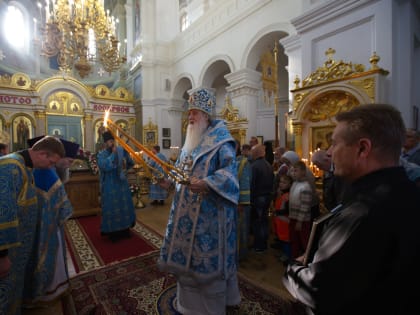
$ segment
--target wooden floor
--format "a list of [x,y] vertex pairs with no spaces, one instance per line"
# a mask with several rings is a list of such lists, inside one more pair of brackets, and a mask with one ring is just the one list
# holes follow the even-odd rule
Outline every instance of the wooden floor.
[[[286,299],[291,299],[290,295],[283,286],[281,282],[281,278],[284,272],[284,268],[277,256],[278,250],[270,248],[265,252],[261,253],[256,253],[251,250],[247,259],[240,263],[239,272],[243,274],[256,283],[263,286],[266,289],[280,295]],[[141,199],[146,207],[136,210],[137,217],[144,223],[163,235],[165,232],[170,204],[169,198],[164,205],[151,205],[146,196]],[[23,315],[62,315],[63,311],[61,307],[61,303],[52,303],[48,308],[24,310]]]

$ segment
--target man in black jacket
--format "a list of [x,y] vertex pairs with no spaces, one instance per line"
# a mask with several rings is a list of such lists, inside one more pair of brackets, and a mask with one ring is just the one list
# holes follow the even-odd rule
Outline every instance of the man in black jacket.
[[420,274],[417,270],[420,265],[420,234],[418,227],[420,220],[420,198],[413,182],[408,179],[403,167],[399,166],[399,155],[405,135],[405,127],[399,111],[391,105],[377,104],[359,105],[349,111],[340,113],[336,116],[337,124],[332,137],[333,142],[328,152],[332,157],[335,168],[334,173],[351,183],[350,190],[344,198],[341,209],[335,212],[324,226],[318,242],[314,244],[316,250],[313,258],[306,266],[296,261],[288,265],[283,282],[292,295],[308,307],[308,313],[345,315],[356,314],[418,314],[420,297],[420,291],[414,287],[420,282]]
[[268,216],[269,207],[273,199],[273,185],[274,175],[272,166],[265,158],[265,146],[261,144],[257,144],[251,148],[251,154],[253,161],[251,165],[251,202],[252,228],[254,236],[254,250],[257,252],[262,252],[267,249],[267,245],[269,233]]

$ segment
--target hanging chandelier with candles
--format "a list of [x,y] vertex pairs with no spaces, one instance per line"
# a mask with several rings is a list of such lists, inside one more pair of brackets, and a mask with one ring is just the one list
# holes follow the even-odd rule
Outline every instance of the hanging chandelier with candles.
[[[57,56],[57,60],[60,70],[66,72],[70,72],[74,67],[82,78],[86,77],[92,70],[92,64],[99,63],[107,73],[111,73],[119,69],[126,60],[124,47],[122,48],[116,34],[116,26],[119,22],[114,17],[110,16],[109,10],[105,11],[103,6],[100,0],[46,0],[45,13],[45,27],[43,28],[42,49],[42,54],[51,57]],[[42,10],[42,5],[38,3],[40,10]],[[40,16],[44,16],[43,11]]]

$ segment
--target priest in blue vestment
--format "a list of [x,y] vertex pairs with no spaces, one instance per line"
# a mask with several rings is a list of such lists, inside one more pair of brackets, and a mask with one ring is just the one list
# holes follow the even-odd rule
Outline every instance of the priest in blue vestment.
[[[177,279],[177,298],[176,309],[183,314],[205,315],[214,314],[225,314],[227,308],[237,307],[240,302],[240,295],[237,280],[236,249],[237,251],[236,216],[239,194],[235,148],[235,141],[228,130],[224,121],[211,119],[212,111],[215,106],[215,98],[212,91],[202,88],[192,94],[189,101],[187,134],[185,142],[176,165],[191,177],[188,185],[177,183],[159,261],[160,268],[175,275]],[[160,184],[167,189],[170,185],[169,180],[165,180]]]
[[[149,187],[149,199],[152,200],[152,204],[155,205],[160,204],[158,205],[163,205],[165,200],[168,196],[168,191],[160,186],[158,182],[154,180],[152,180]],[[162,167],[154,160],[150,158],[148,164],[153,168],[152,175],[158,178],[165,175]],[[167,158],[164,154],[160,152],[160,146],[155,144],[152,148],[152,152],[163,162],[167,162]]]
[[100,176],[100,190],[101,196],[102,216],[100,230],[102,235],[108,235],[111,241],[116,241],[122,238],[130,237],[130,228],[134,226],[136,218],[134,206],[127,178],[127,171],[134,166],[134,162],[127,151],[120,146],[116,145],[115,140],[111,132],[107,131],[103,133],[103,137],[106,148],[98,153],[97,160]]
[[0,314],[17,315],[21,314],[23,291],[27,265],[34,248],[37,222],[38,206],[33,174],[33,168],[45,169],[53,167],[65,154],[63,144],[57,139],[53,137],[45,137],[34,144],[32,148],[20,151],[0,157],[0,190],[2,194],[0,202]]
[[[79,144],[62,139],[59,140],[64,144],[65,153],[65,157],[58,162],[55,168],[45,169],[36,169],[33,171],[37,194],[38,204],[38,211],[35,241],[32,256],[28,263],[26,270],[24,294],[24,303],[28,306],[34,306],[52,301],[63,295],[69,289],[69,280],[64,229],[65,221],[71,217],[73,208],[67,196],[63,182],[69,178],[60,178],[58,174],[67,174],[66,170],[71,164],[77,153],[79,148]],[[45,136],[43,136],[27,140],[30,148],[34,143]]]
[[69,287],[66,250],[65,244],[64,229],[65,221],[71,217],[73,208],[68,198],[63,184],[54,169],[35,169],[34,174],[35,184],[37,188],[37,194],[39,210],[38,213],[36,238],[34,246],[33,261],[30,265],[31,269],[26,278],[25,291],[25,303],[37,303],[50,302],[65,293]]

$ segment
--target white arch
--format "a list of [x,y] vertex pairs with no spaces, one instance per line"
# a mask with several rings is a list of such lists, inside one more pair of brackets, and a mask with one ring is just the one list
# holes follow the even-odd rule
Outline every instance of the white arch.
[[79,97],[82,102],[83,108],[86,108],[91,98],[91,96],[88,91],[85,85],[73,78],[65,78],[65,79],[58,77],[52,77],[41,82],[37,89],[43,104],[45,104],[49,96],[54,93],[58,91],[66,91],[71,92]]
[[[233,60],[227,55],[215,55],[204,64],[203,69],[200,75],[198,82],[199,86],[202,86],[204,82],[203,81],[209,70],[215,63],[219,61],[223,61],[227,64],[229,68],[231,73],[235,72],[236,71]],[[198,86],[193,86],[193,88],[197,87]]]
[[[173,89],[171,97],[173,98],[177,98],[178,99],[180,95],[179,85],[181,81],[186,80],[190,81],[191,87],[194,87],[195,85],[193,76],[189,73],[182,73],[178,75],[175,80],[174,89]],[[183,90],[182,93],[184,92]],[[181,97],[182,99],[182,94]]]
[[267,34],[277,32],[284,33],[284,37],[296,32],[293,26],[289,23],[281,22],[283,23],[277,23],[269,25],[259,30],[249,42],[244,51],[242,59],[240,63],[240,69],[247,68],[254,68],[249,66],[249,59],[252,52],[255,48],[257,42]]

